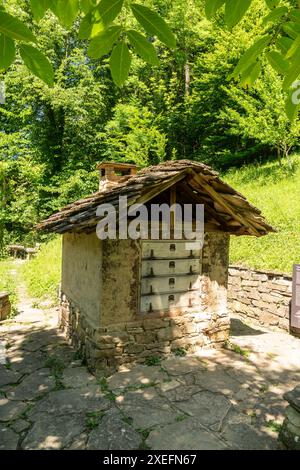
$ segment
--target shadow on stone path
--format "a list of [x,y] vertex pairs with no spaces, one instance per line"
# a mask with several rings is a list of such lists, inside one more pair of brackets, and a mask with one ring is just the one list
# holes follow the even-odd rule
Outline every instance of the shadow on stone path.
[[239,319],[232,319],[233,330],[229,350],[204,350],[200,355],[185,357],[171,357],[162,361],[159,366],[146,366],[138,365],[122,370],[107,378],[96,378],[90,374],[56,327],[57,309],[33,309],[29,298],[22,305],[22,313],[13,320],[0,323],[0,340],[6,349],[6,363],[0,366],[0,449],[74,449],[125,450],[147,448],[158,450],[169,449],[276,449],[278,428],[283,420],[285,405],[282,394],[300,382],[300,340],[283,333],[269,332],[253,325],[246,325]]

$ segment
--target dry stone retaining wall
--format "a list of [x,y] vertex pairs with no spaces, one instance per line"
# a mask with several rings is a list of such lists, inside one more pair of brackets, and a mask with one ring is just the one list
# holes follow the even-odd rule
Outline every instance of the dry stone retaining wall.
[[292,278],[284,274],[278,274],[267,271],[256,271],[232,265],[229,269],[228,304],[230,312],[234,313],[257,320],[263,325],[278,327],[285,330],[289,330],[289,319],[290,305],[292,294]]

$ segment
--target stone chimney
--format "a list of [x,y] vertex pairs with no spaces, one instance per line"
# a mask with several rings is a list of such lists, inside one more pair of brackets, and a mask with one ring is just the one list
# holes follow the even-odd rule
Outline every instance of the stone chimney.
[[117,185],[120,183],[124,182],[130,177],[136,175],[138,168],[136,165],[132,164],[119,163],[109,162],[102,162],[96,167],[99,171],[100,176],[99,191],[104,191]]

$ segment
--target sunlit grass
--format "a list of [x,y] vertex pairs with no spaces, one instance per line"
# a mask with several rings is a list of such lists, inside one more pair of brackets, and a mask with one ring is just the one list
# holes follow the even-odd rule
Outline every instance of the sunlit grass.
[[16,283],[16,276],[14,272],[14,268],[13,261],[7,260],[0,260],[0,292],[8,292],[10,297],[10,301],[12,305],[12,311],[14,314],[17,300]]
[[289,161],[280,166],[277,162],[272,162],[262,165],[250,165],[237,170],[228,172],[223,178],[245,196],[260,209],[270,224],[277,228],[278,232],[261,238],[247,237],[231,237],[231,263],[243,264],[252,268],[273,270],[291,273],[293,263],[300,263],[300,155],[294,155]]
[[28,294],[32,297],[38,299],[49,299],[56,303],[57,297],[57,292],[61,277],[61,238],[57,237],[49,242],[42,245],[40,250],[36,257],[24,264],[22,268],[22,276],[26,283]]

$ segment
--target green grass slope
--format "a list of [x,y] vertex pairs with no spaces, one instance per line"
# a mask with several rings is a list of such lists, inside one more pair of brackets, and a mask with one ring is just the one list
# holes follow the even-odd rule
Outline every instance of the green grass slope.
[[58,288],[61,278],[61,237],[58,237],[42,245],[40,250],[36,257],[25,263],[22,267],[21,273],[22,277],[25,281],[29,295],[37,299],[48,299],[53,300],[54,304],[57,300],[57,294]]
[[249,237],[231,237],[231,263],[243,265],[254,268],[272,270],[291,274],[293,263],[300,263],[300,155],[294,155],[289,162],[285,162],[281,165],[277,162],[270,162],[263,165],[251,165],[226,173],[223,177],[226,181],[245,196],[260,209],[269,222],[277,229],[278,233],[259,238]]
[[9,260],[0,260],[0,292],[8,292],[10,295],[10,301],[12,305],[12,313],[15,313],[16,306],[17,300],[16,278],[15,267],[13,261]]

